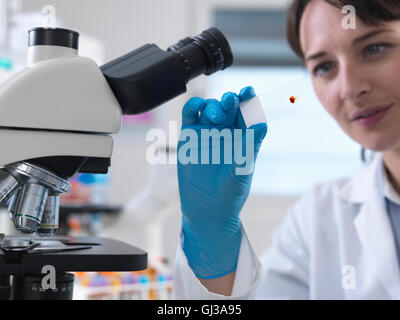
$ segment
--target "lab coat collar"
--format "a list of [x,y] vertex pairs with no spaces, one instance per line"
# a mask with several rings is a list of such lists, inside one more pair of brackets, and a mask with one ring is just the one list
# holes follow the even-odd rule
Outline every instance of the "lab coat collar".
[[392,184],[389,179],[388,174],[386,170],[383,170],[383,175],[384,189],[384,193],[385,197],[395,204],[400,205],[400,196],[394,188]]
[[388,216],[385,204],[383,190],[383,162],[381,154],[376,154],[370,164],[363,167],[356,174],[340,191],[340,196],[349,202],[361,205],[356,207],[358,211],[353,221],[358,236],[360,240],[363,252],[367,260],[367,264],[370,271],[367,276],[372,279],[378,278],[386,289],[392,298],[396,299],[400,298],[400,275],[394,236],[389,217]]

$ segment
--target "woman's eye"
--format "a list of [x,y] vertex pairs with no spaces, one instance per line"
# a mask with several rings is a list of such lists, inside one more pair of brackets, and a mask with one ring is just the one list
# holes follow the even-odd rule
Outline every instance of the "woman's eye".
[[368,46],[365,50],[365,54],[368,56],[374,56],[378,55],[385,50],[388,46],[389,45],[383,44],[373,44],[375,45]]
[[329,62],[330,63],[323,63],[314,68],[313,73],[315,74],[313,75],[318,75],[322,76],[330,71],[334,68],[334,64]]

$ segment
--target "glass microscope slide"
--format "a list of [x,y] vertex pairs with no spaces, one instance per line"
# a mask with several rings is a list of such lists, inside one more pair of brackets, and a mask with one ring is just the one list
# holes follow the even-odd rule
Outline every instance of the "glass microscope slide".
[[[307,75],[279,86],[269,89],[250,100],[241,103],[240,109],[247,127],[263,122],[269,124],[293,115],[306,109],[321,106],[321,102],[318,100],[310,79]],[[322,92],[324,92],[324,99],[328,99],[323,87],[322,88]],[[323,86],[322,79],[321,82],[316,82],[320,85]]]

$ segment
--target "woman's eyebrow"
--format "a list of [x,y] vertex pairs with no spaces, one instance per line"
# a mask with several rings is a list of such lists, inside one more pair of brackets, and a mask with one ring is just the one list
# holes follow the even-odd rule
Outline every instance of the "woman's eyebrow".
[[[355,38],[352,42],[353,45],[355,45],[359,43],[369,39],[379,34],[389,32],[394,32],[394,30],[388,29],[381,29],[377,30],[371,31],[359,37]],[[328,54],[325,52],[319,52],[311,55],[305,59],[308,60],[306,61],[313,60],[323,57]]]
[[354,45],[358,44],[359,43],[369,39],[379,34],[387,32],[394,32],[394,30],[388,29],[381,29],[379,30],[375,30],[367,33],[359,37],[354,39],[352,43]]
[[328,54],[325,52],[318,52],[320,53],[313,54],[306,58],[307,61],[317,59],[322,57]]

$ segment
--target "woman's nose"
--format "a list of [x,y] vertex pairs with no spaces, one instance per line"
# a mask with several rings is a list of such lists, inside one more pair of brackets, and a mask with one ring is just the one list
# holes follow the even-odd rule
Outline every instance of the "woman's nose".
[[371,86],[366,76],[362,72],[363,68],[358,68],[354,65],[350,65],[342,66],[340,71],[340,75],[339,80],[341,85],[340,92],[341,98],[344,100],[356,101],[363,97],[371,91]]

